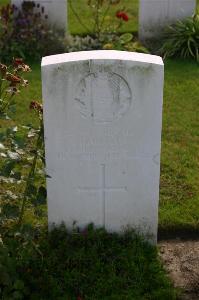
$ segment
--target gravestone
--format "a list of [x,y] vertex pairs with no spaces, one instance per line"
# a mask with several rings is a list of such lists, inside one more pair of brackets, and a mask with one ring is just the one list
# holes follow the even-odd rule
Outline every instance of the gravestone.
[[[41,12],[41,7],[45,7],[44,8],[44,12],[43,16],[47,15],[48,16],[49,24],[50,24],[55,27],[64,32],[66,31],[67,21],[67,0],[36,0],[34,1],[30,0],[26,0],[26,2],[34,2],[36,6],[35,11]],[[11,3],[20,9],[22,4],[25,0],[11,0]],[[41,6],[38,9],[37,6],[37,5]]]
[[194,12],[196,5],[196,0],[140,0],[139,11],[139,36],[140,40],[144,40],[154,38],[160,36],[164,28],[169,25],[192,15]]
[[58,224],[64,221],[67,227],[71,228],[74,221],[82,228],[89,223],[93,222],[97,226],[103,226],[109,231],[121,232],[127,226],[133,227],[138,231],[147,236],[148,240],[156,241],[157,233],[159,186],[161,129],[163,86],[163,63],[161,58],[157,56],[120,51],[101,51],[77,52],[46,57],[42,61],[42,78],[44,109],[45,142],[47,171],[48,215],[49,227],[53,223]]

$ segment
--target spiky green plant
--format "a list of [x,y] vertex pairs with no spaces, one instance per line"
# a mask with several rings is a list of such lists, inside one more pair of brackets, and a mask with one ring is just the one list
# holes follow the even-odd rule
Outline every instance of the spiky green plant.
[[189,58],[194,58],[199,63],[199,10],[190,18],[180,21],[180,20],[176,23],[167,27],[164,34],[162,47],[160,48],[160,52],[164,57],[171,57],[176,56],[174,57]]

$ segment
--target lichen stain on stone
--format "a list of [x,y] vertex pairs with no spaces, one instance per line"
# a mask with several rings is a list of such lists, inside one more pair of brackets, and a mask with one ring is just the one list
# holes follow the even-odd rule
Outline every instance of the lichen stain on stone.
[[60,76],[61,71],[63,71],[64,67],[62,64],[61,66],[57,66],[53,68],[51,76],[53,77],[51,78],[56,78],[59,74]]
[[151,63],[148,64],[143,66],[140,66],[136,65],[130,68],[129,71],[133,71],[132,70],[138,73],[141,73],[143,75],[149,76],[149,72],[150,73],[154,71],[153,64],[149,64]]

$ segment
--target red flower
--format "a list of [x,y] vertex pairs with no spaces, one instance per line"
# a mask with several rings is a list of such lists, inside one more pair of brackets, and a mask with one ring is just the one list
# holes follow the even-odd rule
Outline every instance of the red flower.
[[22,58],[16,58],[14,59],[13,60],[13,65],[16,67],[23,64],[24,63]]
[[123,17],[123,20],[127,22],[129,19],[128,15],[124,13],[122,19]]
[[122,20],[127,22],[129,19],[128,15],[124,12],[123,11],[119,11],[116,13],[116,17],[120,19],[122,19]]

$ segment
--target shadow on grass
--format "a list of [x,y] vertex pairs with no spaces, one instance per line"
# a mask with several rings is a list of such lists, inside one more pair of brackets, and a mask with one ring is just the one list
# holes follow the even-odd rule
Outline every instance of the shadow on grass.
[[191,224],[179,225],[178,227],[175,223],[175,226],[170,225],[164,226],[159,226],[158,231],[158,241],[174,239],[188,240],[199,240],[199,226],[197,227],[195,227]]
[[121,235],[108,233],[103,229],[94,229],[92,225],[80,232],[76,227],[71,234],[66,229],[63,224],[58,228],[54,228],[49,235],[46,227],[42,229],[34,229],[31,238],[25,229],[20,233],[3,237],[4,249],[0,261],[3,271],[4,278],[9,278],[9,282],[3,285],[1,291],[5,299],[15,299],[13,295],[17,294],[21,297],[17,299],[47,299],[51,300],[60,299],[80,300],[89,299],[125,299],[134,300],[154,299],[168,300],[177,299],[176,293],[163,268],[159,260],[157,252],[157,248],[150,245],[139,237],[132,231],[128,231]]

